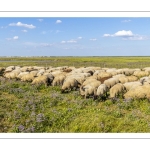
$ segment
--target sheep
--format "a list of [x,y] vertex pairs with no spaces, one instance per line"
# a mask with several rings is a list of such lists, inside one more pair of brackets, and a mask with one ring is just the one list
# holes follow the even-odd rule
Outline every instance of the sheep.
[[142,86],[142,83],[138,81],[134,81],[136,82],[127,82],[123,84],[125,86],[126,90],[127,91],[128,91],[133,88],[136,88],[138,86]]
[[5,69],[4,67],[0,67],[0,75],[2,75],[4,73]]
[[24,75],[29,74],[29,72],[20,72],[16,78],[19,79],[21,79]]
[[133,74],[135,70],[134,69],[130,69],[126,68],[122,70],[122,74],[126,74],[124,75],[128,76]]
[[125,86],[121,83],[117,83],[117,84],[110,88],[110,98],[112,99],[117,98],[115,97],[120,95],[118,94],[122,94],[122,97],[124,92],[125,92]]
[[128,78],[126,76],[122,76],[118,78],[120,83],[124,84],[124,83],[128,82]]
[[80,89],[80,93],[83,97],[84,95],[86,100],[87,95],[92,95],[93,94],[94,96],[94,91],[100,86],[101,82],[96,80],[94,81],[93,81],[83,85],[81,85]]
[[79,84],[77,80],[73,78],[67,78],[69,79],[65,79],[61,88],[61,93],[65,93],[63,92],[71,90],[74,88],[77,89],[78,88],[78,84]]
[[52,80],[53,80],[53,76],[49,75],[40,75],[42,76],[35,77],[32,82],[31,85],[38,85],[45,84],[45,88],[46,87],[51,84]]
[[29,74],[31,73],[24,75],[21,79],[21,81],[26,82],[24,81],[30,82],[34,80],[35,76],[34,74]]
[[[89,79],[91,78],[87,79],[83,82],[82,86],[84,86],[90,83],[92,83],[97,81],[99,80],[94,79]],[[99,82],[100,82],[101,81],[99,81]]]
[[86,85],[80,87],[80,93],[83,97],[84,95],[86,100],[87,95],[94,95],[95,90],[97,89],[100,84],[100,81],[99,83],[97,82],[93,82],[91,83],[90,83]]
[[133,75],[129,76],[126,76],[126,77],[128,80],[128,82],[133,82],[138,80],[138,77],[137,77]]
[[139,78],[146,76],[150,75],[149,74],[149,72],[143,71],[136,71],[132,74],[135,76]]
[[15,69],[15,66],[8,66],[10,67],[6,67],[5,72],[10,72]]
[[145,76],[145,77],[140,78],[139,80],[142,84],[148,80],[150,79],[150,77]]
[[129,98],[134,99],[134,98],[139,99],[145,99],[145,98],[149,99],[150,97],[150,85],[144,85],[142,86],[138,86],[135,88],[133,88],[126,93],[125,92],[124,97],[125,99]]
[[40,69],[36,75],[37,76],[41,76],[45,73],[45,69]]
[[98,76],[98,80],[105,77],[112,77],[111,73],[106,72],[102,72],[97,75]]
[[94,95],[95,87],[92,86],[88,84],[89,85],[87,85],[80,87],[80,94],[82,97],[83,95],[86,100],[87,96]]
[[61,85],[62,86],[64,81],[66,77],[65,75],[61,74],[57,76],[56,76],[53,81],[52,84],[52,86],[56,86]]
[[18,74],[19,76],[20,71],[18,70],[14,70],[11,72],[7,72],[3,74],[4,77],[9,79],[13,79],[17,78]]
[[109,89],[116,84],[120,82],[119,81],[117,78],[110,78],[106,80],[105,79],[104,83],[107,87]]
[[97,99],[99,96],[101,98],[105,95],[107,98],[107,94],[108,90],[106,85],[105,84],[101,84],[97,89],[95,87],[94,98],[95,99]]

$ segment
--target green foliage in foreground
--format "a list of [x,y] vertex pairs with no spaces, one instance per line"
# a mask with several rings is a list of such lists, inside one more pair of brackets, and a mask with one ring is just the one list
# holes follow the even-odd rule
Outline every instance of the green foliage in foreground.
[[91,98],[87,99],[84,99],[80,96],[79,91],[72,91],[69,93],[61,94],[60,87],[56,87],[48,86],[47,88],[44,86],[32,86],[28,83],[12,80],[8,80],[0,76],[0,132],[18,132],[39,133],[43,132],[50,133],[77,133],[121,133],[126,132],[131,133],[135,132],[137,133],[146,132],[150,132],[150,104],[148,100],[140,100],[124,101],[123,99],[119,99],[114,102],[110,100],[102,101],[99,100],[95,101]]

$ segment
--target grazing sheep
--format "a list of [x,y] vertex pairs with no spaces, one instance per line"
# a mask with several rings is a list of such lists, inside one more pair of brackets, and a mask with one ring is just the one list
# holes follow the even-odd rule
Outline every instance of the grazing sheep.
[[102,98],[104,96],[108,97],[107,96],[107,94],[108,90],[106,85],[105,84],[101,84],[96,90],[95,88],[96,91],[94,93],[94,99],[97,99],[98,97]]
[[4,73],[5,69],[4,67],[0,67],[0,75],[2,75]]
[[82,97],[83,95],[86,100],[87,96],[89,96],[94,95],[95,87],[92,86],[88,84],[89,85],[87,85],[80,87],[80,93]]
[[32,82],[31,84],[34,85],[38,85],[45,84],[45,88],[46,87],[51,84],[52,80],[48,75],[40,75],[42,76],[35,77]]
[[[91,83],[95,82],[99,81],[98,80],[90,78],[86,79],[83,83],[82,86],[84,86]],[[100,84],[102,83],[100,82],[99,80]]]
[[65,79],[61,88],[61,92],[63,93],[63,92],[71,90],[75,88],[76,90],[78,88],[78,84],[79,84],[77,80],[73,78],[67,78],[69,79]]
[[16,79],[20,72],[19,70],[14,70],[11,72],[6,72],[2,75],[6,78],[11,79]]
[[124,83],[128,82],[128,78],[126,76],[122,76],[118,78],[120,83],[124,84]]
[[145,99],[145,98],[149,99],[150,97],[150,85],[144,85],[142,86],[138,86],[135,88],[133,88],[126,93],[125,92],[124,97],[125,99],[129,98],[134,99],[134,98],[137,99]]
[[86,83],[88,84],[81,85],[80,89],[80,93],[83,97],[84,95],[86,100],[87,95],[94,95],[94,91],[100,86],[101,82],[96,80],[94,82],[94,80],[91,82]]
[[117,84],[110,88],[110,98],[116,98],[116,97],[120,95],[118,94],[122,94],[122,97],[124,92],[125,92],[125,86],[121,83],[117,83]]
[[19,79],[21,79],[24,75],[29,74],[29,72],[20,72],[16,78]]
[[129,76],[126,76],[126,77],[128,80],[128,82],[133,82],[138,80],[138,77],[137,77],[133,75]]
[[15,69],[15,66],[8,66],[10,67],[6,67],[5,72],[10,72]]
[[136,82],[127,82],[123,84],[125,86],[126,90],[127,91],[128,91],[133,88],[136,88],[138,86],[142,86],[142,83],[138,81],[134,81]]
[[31,73],[24,75],[21,79],[21,81],[26,82],[24,81],[30,82],[34,80],[35,76],[34,74],[29,74]]
[[135,76],[139,78],[146,76],[150,75],[149,74],[149,72],[143,71],[136,71],[132,74]]
[[122,70],[122,74],[126,74],[124,75],[128,76],[133,74],[135,70],[133,69],[129,69],[127,68]]
[[52,86],[57,86],[61,85],[62,86],[64,81],[66,77],[65,75],[61,74],[57,76],[56,76],[53,81],[52,84]]
[[107,87],[109,89],[116,84],[120,82],[119,81],[117,78],[110,78],[106,80],[105,79],[104,83]]

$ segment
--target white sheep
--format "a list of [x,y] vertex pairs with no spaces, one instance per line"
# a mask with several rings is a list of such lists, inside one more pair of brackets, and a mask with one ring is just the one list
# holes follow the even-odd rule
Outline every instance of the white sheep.
[[97,89],[95,88],[96,91],[94,93],[94,99],[97,99],[98,97],[102,98],[104,96],[108,97],[107,96],[108,89],[107,86],[105,84],[101,84]]
[[73,90],[74,88],[77,89],[78,88],[78,84],[79,84],[77,80],[73,78],[69,78],[65,79],[61,88],[61,91],[62,93],[66,91]]
[[116,98],[116,97],[120,95],[118,94],[122,94],[122,97],[124,92],[125,92],[125,86],[121,83],[117,83],[117,84],[110,88],[110,98]]

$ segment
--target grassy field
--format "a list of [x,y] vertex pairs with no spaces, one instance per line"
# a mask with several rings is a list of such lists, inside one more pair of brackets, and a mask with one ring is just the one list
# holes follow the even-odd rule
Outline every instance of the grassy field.
[[[2,77],[0,77],[0,132],[6,132],[4,133],[12,132],[17,133],[21,132],[34,133],[44,133],[42,132],[51,133],[143,133],[150,132],[150,103],[147,99],[141,100],[134,100],[126,101],[120,98],[115,102],[108,99],[106,101],[94,100],[91,98],[85,99],[80,96],[79,91],[70,91],[72,92],[61,94],[59,86],[54,87],[50,86],[46,87],[42,85],[40,86],[32,86],[30,83],[13,80],[9,80]],[[146,67],[150,66],[150,57],[48,57],[18,58],[0,58],[1,66],[17,65],[26,66],[24,65],[53,66],[63,66],[63,65],[79,67],[80,66],[97,66],[106,67],[121,68],[125,67],[136,68]]]
[[60,66],[73,66],[77,67],[86,66],[97,66],[101,67],[118,68],[141,68],[145,67],[150,66],[150,57],[147,56],[143,57],[116,57],[100,57],[94,56],[96,57],[0,57],[0,64],[5,67],[11,65],[18,65],[22,66],[29,65],[46,66],[44,67],[51,66],[55,67]]

